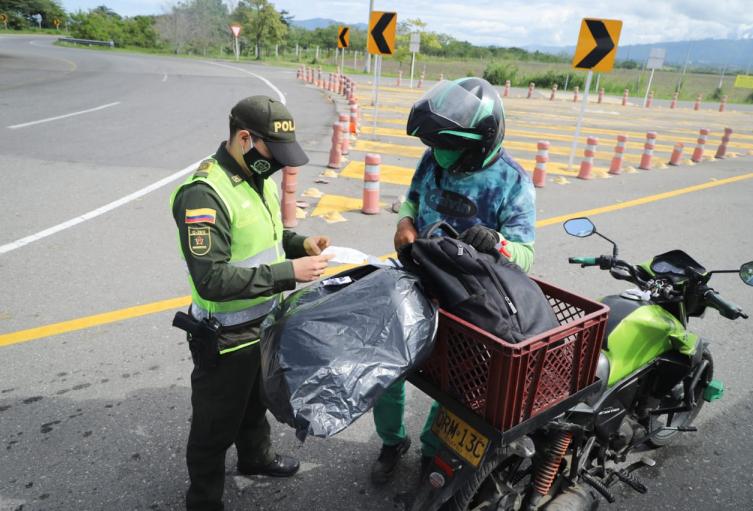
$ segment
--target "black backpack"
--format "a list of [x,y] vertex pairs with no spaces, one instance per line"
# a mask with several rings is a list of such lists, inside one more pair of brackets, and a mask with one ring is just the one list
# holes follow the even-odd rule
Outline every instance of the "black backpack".
[[[437,299],[443,309],[510,343],[518,343],[560,325],[550,304],[538,285],[526,275],[524,271],[499,253],[481,253],[471,246],[459,240],[457,232],[446,223],[439,223],[432,226],[411,244],[400,248],[399,259],[406,269],[418,275],[428,296]],[[431,237],[439,228],[447,236]]]

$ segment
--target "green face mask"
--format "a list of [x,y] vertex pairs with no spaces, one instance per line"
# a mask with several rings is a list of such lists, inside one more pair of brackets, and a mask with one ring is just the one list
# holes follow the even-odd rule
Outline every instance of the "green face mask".
[[455,150],[435,148],[433,150],[433,155],[439,166],[445,169],[451,168],[460,158],[463,152],[462,150]]

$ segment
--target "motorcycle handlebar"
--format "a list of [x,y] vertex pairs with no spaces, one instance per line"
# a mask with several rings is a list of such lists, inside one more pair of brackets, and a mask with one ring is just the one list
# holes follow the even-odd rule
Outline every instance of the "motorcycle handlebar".
[[719,311],[722,316],[728,319],[734,320],[740,317],[747,319],[748,317],[739,306],[722,298],[717,292],[712,289],[708,289],[704,294],[704,298],[709,306]]
[[579,264],[582,266],[580,267],[594,266],[598,265],[598,258],[592,257],[570,257],[567,261],[571,264]]

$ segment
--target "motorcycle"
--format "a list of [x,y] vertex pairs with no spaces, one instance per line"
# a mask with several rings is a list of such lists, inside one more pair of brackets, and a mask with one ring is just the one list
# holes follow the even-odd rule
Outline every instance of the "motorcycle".
[[738,273],[745,284],[753,286],[753,261],[742,265],[738,270],[709,271],[683,251],[675,250],[653,257],[649,263],[634,265],[618,258],[618,245],[599,233],[589,218],[576,218],[563,223],[566,233],[581,238],[595,234],[613,244],[612,254],[595,257],[570,257],[569,263],[608,271],[613,278],[633,283],[638,288],[601,299],[609,311],[593,383],[510,429],[495,428],[456,397],[429,380],[419,371],[408,377],[411,382],[441,404],[432,429],[441,442],[436,454],[424,471],[409,509],[416,511],[494,511],[585,511],[597,508],[600,494],[608,503],[616,502],[612,487],[621,483],[643,494],[649,489],[633,474],[638,468],[656,463],[638,450],[645,445],[657,448],[670,444],[679,434],[697,431],[692,424],[705,402],[721,399],[725,386],[714,377],[714,364],[709,341],[688,330],[689,318],[702,318],[707,308],[714,308],[726,319],[749,318],[740,307],[726,300],[707,284],[715,273]]

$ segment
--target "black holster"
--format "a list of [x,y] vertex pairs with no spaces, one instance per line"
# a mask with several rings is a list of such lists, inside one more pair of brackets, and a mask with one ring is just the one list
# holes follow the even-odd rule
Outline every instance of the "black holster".
[[211,317],[200,320],[196,320],[190,315],[180,311],[175,314],[172,325],[187,332],[187,338],[191,354],[195,365],[202,369],[214,369],[218,364],[220,355],[218,342],[222,329],[221,323],[215,318]]

